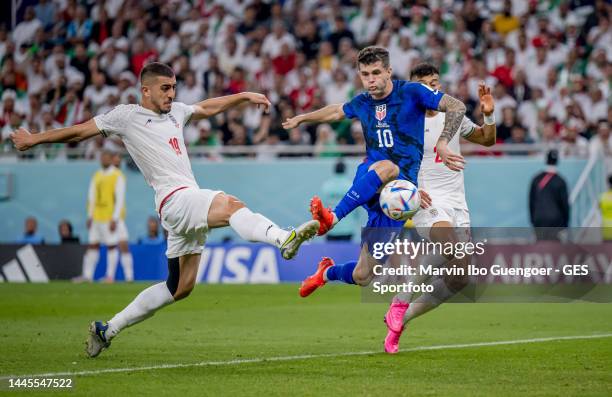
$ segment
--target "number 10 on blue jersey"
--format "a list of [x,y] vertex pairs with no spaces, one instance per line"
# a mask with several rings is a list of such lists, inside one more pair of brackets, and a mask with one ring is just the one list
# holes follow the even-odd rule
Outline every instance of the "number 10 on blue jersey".
[[377,129],[378,140],[379,142],[379,147],[393,147],[394,144],[392,131],[389,129]]

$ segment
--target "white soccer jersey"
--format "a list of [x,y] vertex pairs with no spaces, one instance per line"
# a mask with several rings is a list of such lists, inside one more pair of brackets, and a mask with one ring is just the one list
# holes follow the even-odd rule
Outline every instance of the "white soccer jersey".
[[[435,151],[437,142],[442,132],[445,118],[445,113],[439,112],[433,117],[425,117],[424,150],[424,154],[418,176],[418,185],[430,195],[434,203],[444,203],[454,208],[467,210],[467,205],[465,197],[464,180],[463,172],[450,170],[442,161]],[[458,132],[448,144],[451,151],[458,154],[460,153],[460,147],[459,136],[466,137],[472,134],[476,125],[468,118],[465,115]]]
[[131,104],[117,106],[105,114],[94,117],[95,124],[105,137],[117,134],[123,141],[129,153],[141,171],[146,181],[155,191],[155,203],[157,209],[164,198],[175,189],[183,186],[199,188],[192,171],[190,162],[183,139],[183,128],[190,118],[194,111],[194,107],[178,102],[173,102],[170,113],[164,114],[158,114],[139,105]]

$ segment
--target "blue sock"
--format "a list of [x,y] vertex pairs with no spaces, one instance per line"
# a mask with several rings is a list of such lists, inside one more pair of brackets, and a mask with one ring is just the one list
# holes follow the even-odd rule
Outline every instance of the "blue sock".
[[355,284],[352,274],[357,264],[357,260],[340,265],[334,265],[327,269],[327,279],[330,281],[341,281],[348,284]]
[[353,184],[349,190],[337,205],[333,211],[339,220],[348,214],[356,208],[368,202],[376,193],[383,183],[380,178],[374,170],[370,170],[364,175],[353,182]]

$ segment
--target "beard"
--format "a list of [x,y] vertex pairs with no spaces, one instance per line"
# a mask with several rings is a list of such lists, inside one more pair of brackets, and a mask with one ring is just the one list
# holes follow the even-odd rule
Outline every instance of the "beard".
[[167,110],[163,108],[164,104],[158,105],[158,108],[161,114],[165,114],[170,113],[171,109],[171,104],[173,103],[170,103],[170,107]]

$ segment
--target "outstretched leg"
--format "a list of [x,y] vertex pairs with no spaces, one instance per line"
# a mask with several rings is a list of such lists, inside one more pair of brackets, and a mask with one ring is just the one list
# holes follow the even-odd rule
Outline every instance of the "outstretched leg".
[[104,349],[110,346],[111,340],[123,329],[138,323],[152,316],[156,311],[165,306],[187,297],[194,288],[201,254],[190,254],[175,258],[168,258],[168,268],[169,272],[167,281],[155,284],[144,290],[126,307],[106,323],[98,321],[94,322],[90,325],[90,334],[88,338],[86,352],[91,357],[96,357]]
[[292,259],[296,254],[301,244],[315,235],[319,227],[319,222],[315,220],[309,221],[292,230],[283,230],[263,215],[258,213],[253,213],[245,204],[235,197],[224,193],[218,193],[213,200],[208,215],[208,222],[209,228],[214,228],[230,226],[237,232],[240,237],[248,241],[269,243],[279,248],[284,259]]
[[319,264],[316,272],[304,280],[301,285],[299,292],[301,297],[307,297],[317,289],[323,286],[329,281],[339,281],[348,284],[363,286],[369,285],[374,275],[373,272],[374,267],[378,262],[372,257],[367,248],[366,243],[362,247],[358,261],[351,261],[337,266],[331,258],[324,257]]
[[364,171],[358,170],[352,185],[344,196],[332,211],[324,207],[320,199],[316,195],[311,201],[311,211],[313,218],[319,221],[321,225],[317,235],[322,235],[332,228],[336,223],[355,209],[371,200],[380,190],[385,184],[395,179],[399,176],[399,167],[388,160],[382,160],[372,164]]

